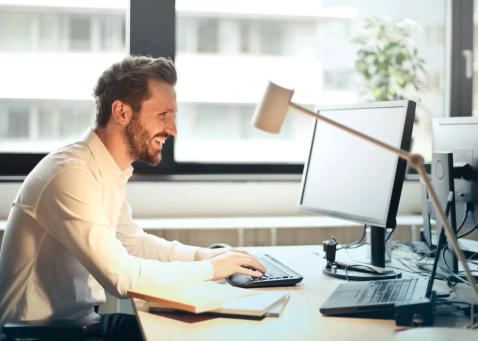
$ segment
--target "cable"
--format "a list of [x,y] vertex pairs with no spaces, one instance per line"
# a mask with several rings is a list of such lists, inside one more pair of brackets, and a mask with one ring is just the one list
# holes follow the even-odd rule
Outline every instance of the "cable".
[[396,225],[388,235],[385,240],[385,243],[387,243],[396,229]]
[[397,257],[397,258],[394,259],[399,262],[403,267],[403,268],[390,265],[387,266],[387,267],[396,269],[404,271],[409,273],[421,275],[424,275],[423,271],[418,271],[412,268],[401,260],[401,259]]
[[[349,283],[348,271],[350,267],[350,270],[353,270],[357,268],[366,268],[370,270],[374,273],[377,274],[381,274],[381,273],[377,271],[372,267],[365,264],[349,264],[344,267],[346,279]],[[396,278],[399,278],[399,274],[398,275],[397,273]]]
[[478,256],[478,252],[473,253],[470,257],[467,258],[467,262],[471,263],[478,266],[478,261],[473,261],[473,259],[477,254]]
[[423,260],[425,258],[433,257],[436,251],[436,249],[432,249],[434,250],[431,250],[420,257],[417,262],[419,262]]
[[[392,259],[401,264],[401,267],[397,266],[387,265],[387,267],[400,270],[414,274],[426,277],[430,275],[430,269],[425,267],[430,263],[422,263],[422,260],[429,257],[435,253],[435,250],[432,250],[422,255],[415,253],[412,246],[407,243],[398,241],[394,241],[392,245]],[[417,255],[418,259],[412,257],[408,257],[404,259],[403,255],[394,255],[398,252],[403,252],[407,254]],[[447,279],[436,273],[435,278],[441,280],[445,280]],[[406,251],[401,251],[400,248],[405,248]]]
[[478,256],[478,252],[476,252],[472,254],[472,255],[467,259],[471,261],[477,254]]
[[347,255],[350,258],[348,259],[354,260],[351,256],[347,249],[350,247],[346,247],[337,240],[337,243],[342,247],[336,249],[339,250],[344,249],[346,251]]
[[[370,270],[377,275],[382,273],[378,271],[372,266],[369,266],[369,265],[361,263],[357,263],[355,264],[349,264],[344,267],[346,279],[348,281],[350,281],[348,273],[349,270],[351,270],[359,268],[366,268]],[[337,244],[341,246],[337,248],[337,250],[341,250],[341,249],[345,250],[349,259],[353,261],[356,261],[350,254],[348,251],[352,243],[353,244],[359,243],[364,239],[365,233],[363,233],[360,239],[359,239],[355,242],[344,245],[337,240]],[[397,272],[396,278],[399,278],[400,275]],[[358,245],[362,247],[363,244]]]
[[470,286],[470,285],[467,280],[464,279],[459,276],[453,272],[446,260],[445,256],[445,252],[449,249],[445,247],[442,250],[441,256],[444,264],[445,264],[446,268],[445,270],[443,267],[440,268],[449,272],[450,276],[454,277],[454,278],[468,286]]
[[388,267],[405,271],[410,273],[417,274],[422,276],[426,276],[427,274],[426,272],[419,270],[421,269],[417,266],[418,262],[417,258],[419,255],[413,251],[413,247],[408,244],[404,242],[397,241],[393,241],[391,245],[391,251],[392,255],[391,258],[396,262],[400,263],[400,266],[386,265]]
[[[402,259],[402,257],[392,257],[395,261],[399,262],[401,266],[387,265],[387,268],[395,269],[407,272],[413,274],[423,276],[429,276],[430,272],[429,269],[425,268],[423,264],[419,264],[423,259],[429,256],[434,254],[436,250],[432,250],[424,255],[420,256],[420,258],[415,262],[416,268],[414,268],[409,264],[413,264],[416,259],[411,258],[407,264],[407,260]],[[361,243],[365,236],[365,232],[357,241],[347,244],[343,244],[337,240],[338,245],[337,250],[345,250],[349,259],[354,261],[354,257],[348,252],[348,249],[361,246],[367,243]],[[373,269],[365,264],[361,263],[357,263],[355,264],[349,264],[344,267],[346,278],[349,281],[349,276],[348,271],[353,269],[355,267],[359,267]],[[442,276],[437,272],[434,277],[439,280],[448,280],[448,278]],[[407,245],[403,244],[408,250],[411,248]],[[449,286],[453,288],[455,286],[449,282]],[[400,242],[396,242],[396,243],[400,245]],[[366,230],[364,229],[364,233]]]
[[[417,267],[422,270],[422,272],[428,276],[432,273],[431,272],[429,268],[428,268],[424,266],[429,264],[423,263],[419,263],[418,262]],[[434,279],[445,281],[449,280],[448,279],[440,274],[441,273],[435,273]],[[454,284],[453,286],[452,283],[448,283],[449,285],[449,287],[454,288]]]
[[[446,259],[444,255],[445,252],[452,252],[447,248],[445,248],[443,254],[443,258],[444,262],[448,269],[447,270],[451,272],[452,272],[452,271],[446,261]],[[478,272],[478,269],[475,269],[470,271],[473,273],[474,273]],[[465,274],[465,272],[463,271],[459,271],[459,274]],[[478,264],[478,263],[472,262],[474,264]],[[476,253],[473,255],[474,256]]]
[[361,242],[365,239],[366,233],[366,225],[364,225],[364,228],[361,237],[357,240],[353,242],[347,244],[343,244],[339,242],[340,246],[337,250],[350,248],[354,248],[359,247],[367,243],[363,243]]
[[458,235],[458,234],[463,227],[466,220],[468,216],[468,214],[470,211],[467,204],[466,212],[465,210],[465,215],[457,230],[456,234]]
[[462,238],[472,233],[472,232],[478,228],[478,224],[476,224],[473,228],[466,232],[461,235],[458,236],[458,231],[457,234],[457,239]]
[[[443,262],[449,269],[445,269],[441,264],[440,266],[440,270],[452,273],[449,268],[445,261],[444,257],[444,253],[446,242],[445,236],[444,234],[444,230],[441,230],[436,249],[431,251],[424,255],[418,260],[417,265],[420,269],[423,269],[430,272],[430,269],[425,266],[430,264],[425,264],[419,263],[422,259],[434,253],[435,253],[433,267],[432,272],[435,272],[434,278],[445,280],[447,280],[447,282],[450,287],[455,287],[453,286],[457,284],[451,281],[449,277],[444,278],[442,274],[436,270],[436,266],[440,264],[439,262],[440,256],[443,258]],[[447,212],[450,206],[447,203]]]

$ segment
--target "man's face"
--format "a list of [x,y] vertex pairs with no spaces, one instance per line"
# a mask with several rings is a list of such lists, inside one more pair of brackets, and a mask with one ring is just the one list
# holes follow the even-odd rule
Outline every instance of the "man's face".
[[129,124],[125,128],[125,136],[131,156],[135,160],[145,161],[150,164],[155,165],[160,162],[162,146],[169,136],[175,136],[177,132],[174,117],[177,110],[175,92],[172,86],[164,82],[156,80],[149,80],[149,89],[151,97],[143,102],[139,113],[134,113]]

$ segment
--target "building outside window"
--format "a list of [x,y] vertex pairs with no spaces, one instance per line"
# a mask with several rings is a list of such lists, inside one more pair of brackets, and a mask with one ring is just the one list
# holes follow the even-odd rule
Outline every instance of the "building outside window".
[[76,2],[66,0],[53,3],[47,0],[26,2],[22,6],[13,1],[0,1],[0,72],[2,80],[0,84],[0,153],[46,153],[68,142],[76,140],[93,124],[95,109],[92,94],[96,79],[106,67],[126,56],[125,29],[127,1],[118,1],[104,0],[91,3],[89,7],[83,7]]
[[417,110],[418,122],[415,128],[413,149],[431,158],[431,117],[443,116],[445,112],[445,1],[425,0],[420,2],[387,0],[378,4],[373,1],[316,1],[300,0],[295,2],[277,1],[229,1],[226,5],[216,1],[202,1],[201,6],[194,0],[176,0],[177,24],[177,42],[176,61],[180,77],[177,88],[179,107],[177,119],[179,133],[175,141],[175,160],[180,162],[231,163],[238,162],[303,163],[307,151],[313,123],[299,114],[288,114],[286,125],[277,137],[256,131],[249,123],[256,105],[268,80],[276,81],[284,86],[296,89],[294,100],[312,109],[321,105],[337,105],[361,102],[370,100],[370,94],[364,94],[355,68],[356,48],[352,43],[352,37],[360,31],[366,18],[377,16],[396,21],[412,19],[420,26],[412,38],[420,55],[425,61],[426,76]]
[[[355,69],[356,49],[351,40],[360,30],[365,19],[375,16],[386,17],[394,21],[411,18],[421,26],[412,37],[420,55],[425,61],[426,74],[417,113],[419,120],[414,132],[414,149],[428,156],[431,144],[429,119],[445,114],[446,55],[445,24],[446,0],[384,0],[379,5],[374,1],[338,0],[254,1],[176,0],[176,63],[179,77],[176,89],[178,97],[178,134],[174,142],[174,158],[176,162],[209,163],[240,163],[301,164],[305,158],[313,124],[309,119],[299,114],[289,114],[280,134],[274,137],[249,126],[256,105],[269,79],[296,90],[293,100],[311,109],[325,105],[337,105],[367,101],[371,97],[364,93]],[[11,0],[0,0],[0,128],[0,153],[45,153],[69,141],[79,138],[94,119],[93,87],[98,77],[105,68],[126,56],[126,17],[128,1],[100,0],[83,4],[75,1],[22,1],[22,6]]]

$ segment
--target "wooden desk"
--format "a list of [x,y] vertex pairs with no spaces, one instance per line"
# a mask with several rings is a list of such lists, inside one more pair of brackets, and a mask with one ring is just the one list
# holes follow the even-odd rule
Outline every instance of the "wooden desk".
[[267,252],[283,262],[304,276],[304,280],[295,287],[262,289],[259,290],[285,290],[290,292],[291,297],[280,318],[265,318],[260,321],[236,318],[206,317],[190,315],[172,314],[157,315],[146,312],[143,302],[139,300],[134,300],[134,305],[145,340],[151,341],[156,340],[234,340],[238,339],[249,340],[286,340],[290,341],[317,340],[345,340],[361,338],[368,341],[379,340],[389,340],[394,337],[396,328],[394,320],[387,320],[329,317],[321,316],[319,308],[341,281],[322,275],[322,269],[325,264],[324,260],[312,252],[321,250],[320,246],[283,246],[281,247],[269,247],[245,248],[256,253]]

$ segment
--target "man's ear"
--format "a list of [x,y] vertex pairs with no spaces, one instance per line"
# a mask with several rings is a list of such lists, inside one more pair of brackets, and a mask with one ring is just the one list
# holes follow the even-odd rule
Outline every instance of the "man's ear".
[[121,100],[115,100],[112,104],[112,113],[111,117],[114,123],[124,126],[128,124],[130,122],[132,114],[132,108]]

